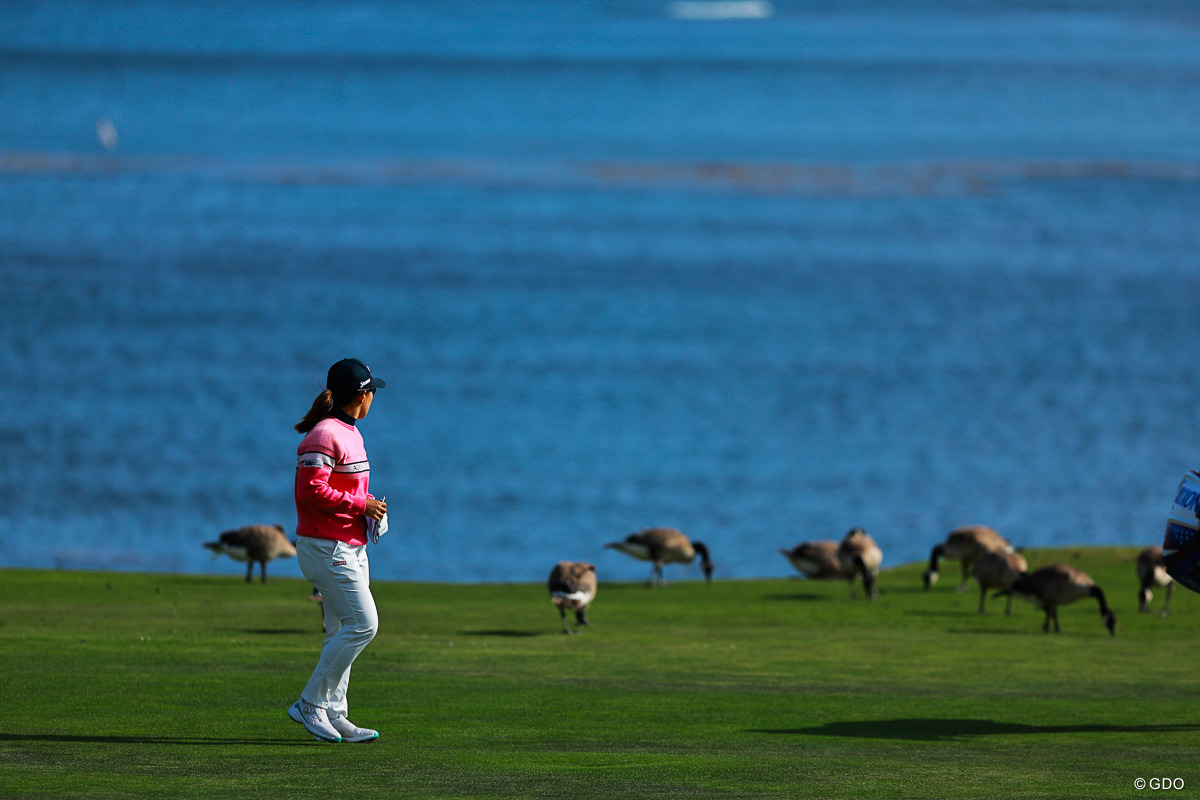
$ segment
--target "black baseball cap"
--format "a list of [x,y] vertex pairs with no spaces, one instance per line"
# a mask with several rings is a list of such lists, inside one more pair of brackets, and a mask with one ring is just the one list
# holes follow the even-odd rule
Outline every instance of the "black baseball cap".
[[326,388],[333,392],[334,396],[340,398],[351,398],[358,393],[386,387],[385,381],[373,376],[369,368],[361,360],[353,358],[347,358],[333,364],[328,371]]

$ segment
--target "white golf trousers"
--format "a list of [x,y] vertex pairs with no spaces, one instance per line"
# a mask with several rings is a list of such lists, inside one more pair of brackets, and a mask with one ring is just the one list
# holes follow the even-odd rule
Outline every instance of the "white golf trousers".
[[329,717],[346,716],[348,712],[347,692],[351,666],[355,659],[373,638],[378,631],[378,614],[369,586],[369,565],[365,546],[353,546],[337,541],[300,536],[297,543],[297,559],[303,575],[322,595],[326,633],[318,663],[301,696],[303,701],[326,709]]

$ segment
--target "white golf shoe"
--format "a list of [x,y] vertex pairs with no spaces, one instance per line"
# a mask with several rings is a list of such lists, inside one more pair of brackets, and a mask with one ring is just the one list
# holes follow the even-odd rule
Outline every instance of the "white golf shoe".
[[325,709],[311,705],[301,699],[291,706],[288,710],[289,717],[294,721],[302,725],[319,740],[331,742],[342,742],[342,736],[330,723]]
[[357,743],[373,741],[379,737],[379,733],[371,729],[360,728],[352,723],[344,716],[337,716],[329,719],[329,723],[340,734],[342,743]]

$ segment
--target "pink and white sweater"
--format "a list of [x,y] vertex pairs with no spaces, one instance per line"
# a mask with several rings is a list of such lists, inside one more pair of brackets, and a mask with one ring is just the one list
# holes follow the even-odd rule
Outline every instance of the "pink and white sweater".
[[367,540],[365,515],[370,470],[363,439],[356,426],[334,417],[327,417],[319,422],[303,438],[298,448],[298,459],[295,482],[295,498],[298,518],[297,535],[341,541],[354,546],[364,545]]

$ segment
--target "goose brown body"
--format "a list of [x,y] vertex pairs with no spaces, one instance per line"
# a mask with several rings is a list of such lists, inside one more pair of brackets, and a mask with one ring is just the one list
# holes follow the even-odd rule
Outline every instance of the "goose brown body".
[[552,602],[559,610],[564,635],[575,633],[567,627],[566,616],[568,610],[574,610],[577,621],[582,626],[590,625],[586,612],[596,595],[597,589],[597,579],[594,565],[584,562],[559,561],[552,570],[548,579],[548,589]]
[[[979,614],[985,613],[985,603],[986,595],[989,590],[1006,590],[1029,569],[1025,558],[1018,552],[991,551],[984,554],[974,565],[973,574],[980,587]],[[1012,594],[1006,597],[1005,616],[1011,615]]]
[[944,541],[935,546],[931,551],[930,564],[924,575],[924,584],[926,589],[932,587],[939,579],[938,564],[940,558],[958,559],[962,565],[962,581],[958,591],[967,591],[969,578],[975,564],[985,553],[994,551],[1013,552],[1013,546],[994,529],[985,525],[968,525],[956,528],[949,533]]
[[255,524],[223,532],[216,541],[204,543],[203,546],[218,554],[224,553],[235,560],[247,562],[246,582],[251,582],[253,569],[257,562],[260,566],[262,583],[266,582],[266,563],[277,558],[289,558],[297,556],[295,544],[287,539],[282,525],[269,525]]
[[698,555],[707,582],[711,582],[714,567],[707,547],[701,542],[694,542],[677,529],[666,527],[653,527],[627,536],[624,540],[605,544],[606,548],[615,549],[632,557],[652,563],[651,573],[646,585],[663,584],[663,566],[669,563],[690,564]]
[[997,594],[1010,594],[1025,599],[1044,611],[1046,615],[1043,631],[1048,632],[1052,621],[1056,633],[1060,631],[1058,616],[1058,607],[1086,598],[1095,598],[1098,602],[1102,619],[1110,634],[1115,635],[1115,616],[1108,606],[1103,592],[1085,572],[1069,565],[1055,564],[1038,569],[1017,579],[1010,588]]
[[1152,587],[1157,586],[1165,587],[1165,601],[1159,616],[1166,617],[1169,613],[1169,605],[1174,586],[1174,580],[1167,574],[1163,559],[1162,547],[1155,546],[1146,548],[1139,554],[1136,564],[1136,570],[1139,581],[1139,591],[1138,596],[1140,613],[1146,613],[1150,611],[1150,602],[1153,597]]
[[808,578],[821,579],[846,577],[838,555],[839,542],[831,540],[817,540],[819,541],[801,542],[790,550],[782,549],[780,551],[793,567]]
[[868,599],[875,599],[878,593],[877,580],[879,569],[882,562],[882,552],[874,540],[861,528],[855,527],[849,531],[838,546],[837,557],[843,571],[850,581],[852,597],[853,592],[854,579],[860,576]]

